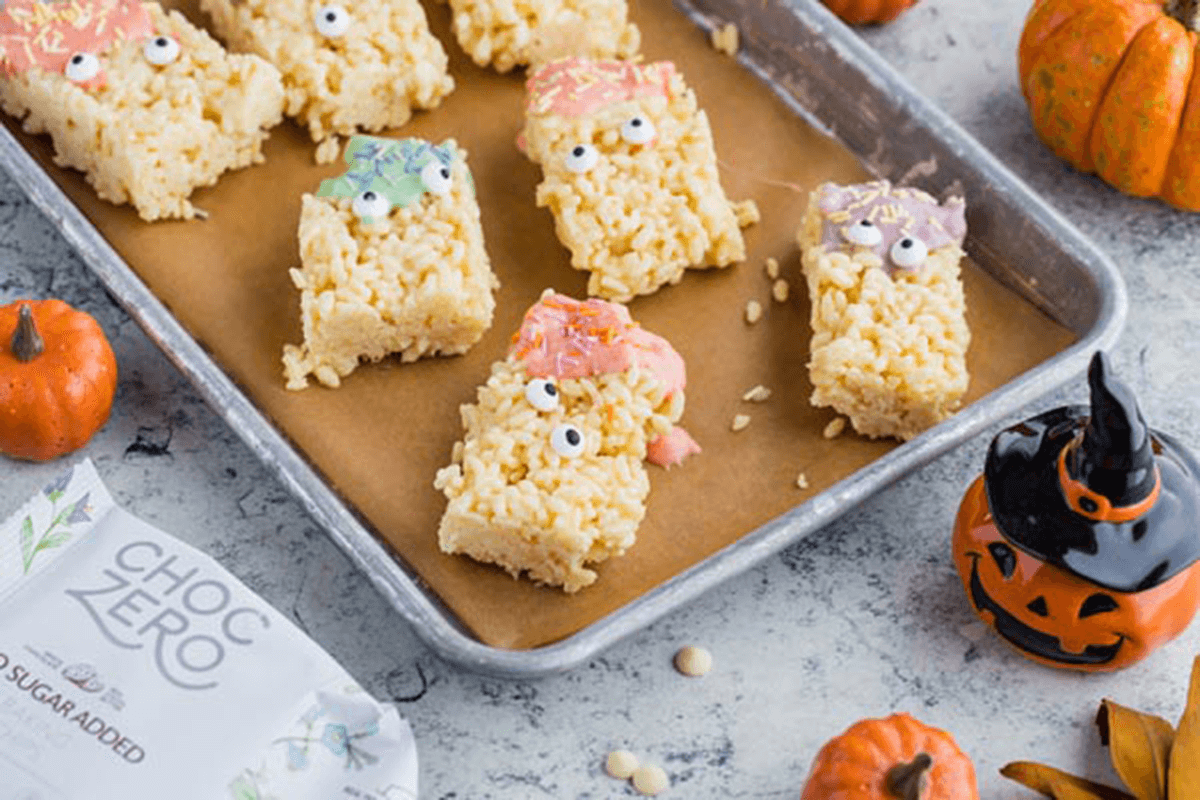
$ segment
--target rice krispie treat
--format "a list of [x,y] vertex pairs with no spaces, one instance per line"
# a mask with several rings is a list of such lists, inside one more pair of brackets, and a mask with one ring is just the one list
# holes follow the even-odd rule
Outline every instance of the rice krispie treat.
[[956,197],[942,204],[918,189],[892,187],[887,180],[845,187],[826,182],[811,194],[804,224],[798,235],[811,301],[812,340],[809,365],[813,406],[830,406],[849,418],[857,432],[873,437],[893,436],[906,440],[951,415],[969,384],[965,358],[970,337],[959,265],[966,228],[964,202]]
[[545,175],[537,190],[537,204],[554,212],[558,237],[572,251],[572,267],[591,272],[587,293],[622,302],[679,281],[687,267],[726,266],[744,259],[745,248],[739,225],[740,210],[728,201],[719,181],[710,127],[705,113],[697,108],[696,98],[669,61],[647,64],[572,58],[556,60],[534,73],[527,83],[526,124],[518,142]]
[[544,61],[547,52],[562,56],[573,55],[595,58],[630,58],[637,53],[640,43],[640,31],[628,19],[627,0],[449,0],[452,11],[452,29],[463,50],[480,66],[492,66],[503,74],[516,67]]
[[643,459],[665,466],[678,463],[700,449],[683,429],[675,426],[684,408],[685,368],[681,357],[666,340],[637,327],[624,306],[593,299],[581,302],[548,290],[528,312],[506,360],[494,363],[489,381],[478,389],[476,403],[460,408],[466,437],[455,445],[451,465],[439,471],[434,484],[450,499],[438,531],[441,550],[499,565],[516,577],[524,571],[534,580],[575,592],[598,577],[588,566],[621,554],[633,544],[650,487]]
[[198,213],[187,199],[195,188],[214,184],[223,172],[261,161],[261,146],[270,128],[282,120],[283,91],[278,70],[255,56],[228,55],[207,33],[192,26],[179,12],[164,12],[157,3],[141,3],[136,0],[9,0],[0,7],[0,103],[6,112],[22,119],[26,132],[51,134],[57,164],[81,170],[101,198],[116,204],[131,203],[143,219],[192,218]]
[[304,344],[284,346],[283,360],[288,389],[304,389],[309,374],[333,388],[364,359],[375,361],[395,352],[407,363],[423,356],[461,354],[477,342],[492,322],[496,281],[485,251],[479,211],[465,153],[451,140],[435,146],[422,140],[357,136],[350,140],[344,157],[351,168],[340,177],[323,181],[316,196],[304,195],[298,233],[302,266],[289,272],[300,292]]
[[212,17],[214,30],[236,51],[255,53],[271,62],[282,72],[287,101],[286,114],[306,125],[313,140],[318,143],[317,160],[325,164],[336,160],[339,147],[337,136],[398,127],[409,121],[413,109],[434,109],[455,85],[447,70],[447,57],[439,41],[430,33],[424,11],[418,0],[384,0],[346,5],[315,0],[201,0],[200,7]]

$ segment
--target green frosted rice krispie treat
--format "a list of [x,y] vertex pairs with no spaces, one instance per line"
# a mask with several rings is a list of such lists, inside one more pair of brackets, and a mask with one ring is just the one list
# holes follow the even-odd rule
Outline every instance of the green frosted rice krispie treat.
[[356,136],[347,144],[346,161],[352,166],[343,176],[323,182],[317,195],[303,196],[299,238],[302,266],[289,273],[300,292],[304,344],[285,346],[283,358],[288,389],[304,389],[310,373],[326,386],[335,387],[364,360],[376,361],[394,352],[407,362],[424,356],[461,354],[477,342],[491,323],[494,306],[493,291],[498,285],[485,250],[478,206],[464,152],[451,140],[435,146],[421,140]]

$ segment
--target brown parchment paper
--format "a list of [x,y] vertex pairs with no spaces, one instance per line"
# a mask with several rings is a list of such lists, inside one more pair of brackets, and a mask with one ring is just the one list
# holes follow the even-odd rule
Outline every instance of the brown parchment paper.
[[[431,483],[461,432],[458,410],[503,354],[524,312],[546,286],[581,297],[586,283],[554,236],[551,215],[533,204],[539,173],[513,145],[522,116],[523,76],[499,76],[471,65],[450,35],[448,8],[429,2],[430,23],[449,53],[457,87],[439,109],[420,115],[401,132],[438,141],[453,136],[468,150],[482,212],[487,248],[502,286],[493,327],[468,355],[404,365],[392,360],[360,367],[338,390],[285,391],[280,358],[284,344],[301,342],[297,297],[286,270],[298,263],[296,232],[301,195],[343,168],[313,165],[313,143],[290,121],[274,130],[266,148],[267,163],[224,176],[216,187],[197,192],[193,200],[212,215],[207,221],[143,223],[130,208],[98,201],[80,175],[53,167],[48,138],[21,136],[24,143],[160,299],[342,495],[486,645],[528,649],[560,639],[586,626],[889,451],[895,442],[865,440],[849,432],[831,441],[821,435],[833,412],[810,407],[806,367],[809,306],[793,238],[810,190],[823,180],[853,182],[868,177],[852,155],[802,122],[750,73],[709,47],[706,35],[663,0],[636,0],[633,16],[642,29],[646,58],[675,60],[709,114],[728,196],[756,200],[764,220],[747,231],[748,262],[725,270],[690,271],[681,284],[630,303],[634,318],[671,341],[688,362],[687,410],[682,421],[705,451],[669,472],[652,466],[649,511],[630,552],[600,567],[599,581],[574,596],[513,579],[495,568],[439,553],[435,532],[446,501]],[[969,263],[964,272],[971,338],[969,400],[983,395],[1070,345],[1074,336]],[[777,258],[793,289],[786,305],[773,302],[762,264],[768,255]],[[774,390],[765,404],[742,403],[741,394],[758,383]],[[766,313],[754,327],[742,321],[745,302],[759,299]],[[204,25],[194,0],[169,3]],[[751,414],[750,427],[734,434],[729,425],[735,413]],[[795,486],[800,472],[808,476],[808,490]]]

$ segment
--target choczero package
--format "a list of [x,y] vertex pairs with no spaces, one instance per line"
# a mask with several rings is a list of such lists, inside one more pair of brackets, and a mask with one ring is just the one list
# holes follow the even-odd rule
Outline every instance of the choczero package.
[[209,558],[117,507],[87,460],[45,488],[0,526],[0,753],[0,800],[95,800],[99,786],[104,797],[169,797],[175,800],[328,800],[353,797],[368,800],[409,800],[417,796],[417,759],[411,731],[392,706],[378,704],[329,656],[286,619]]

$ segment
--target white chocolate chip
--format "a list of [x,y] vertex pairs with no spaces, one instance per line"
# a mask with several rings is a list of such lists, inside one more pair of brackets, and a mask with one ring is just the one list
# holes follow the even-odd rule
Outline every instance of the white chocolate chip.
[[827,424],[823,432],[824,438],[829,439],[835,438],[843,432],[846,422],[845,418],[841,417],[837,417]]
[[639,793],[649,796],[654,796],[666,790],[670,784],[667,774],[661,767],[651,764],[647,764],[639,767],[632,776],[633,786]]
[[713,661],[711,653],[702,647],[692,646],[686,646],[678,651],[674,658],[674,665],[679,672],[690,677],[699,677],[705,675],[711,670]]
[[753,402],[765,402],[771,395],[773,391],[759,384],[744,393],[742,397],[742,401]]
[[809,487],[809,483],[805,473],[800,473],[797,478],[796,482],[796,486],[801,489],[806,489]]
[[622,780],[631,778],[639,766],[639,760],[635,754],[625,750],[616,750],[609,753],[606,760],[605,768],[608,775]]
[[738,414],[734,416],[731,427],[732,431],[736,432],[745,429],[749,424],[751,419],[749,415],[745,414]]
[[784,279],[780,278],[775,281],[772,286],[772,295],[776,302],[783,303],[787,301],[789,293],[789,283]]
[[746,322],[750,324],[756,323],[762,317],[762,306],[757,300],[751,300],[746,303],[745,316]]
[[773,281],[779,278],[780,272],[779,262],[774,257],[768,257],[765,262],[766,275]]

